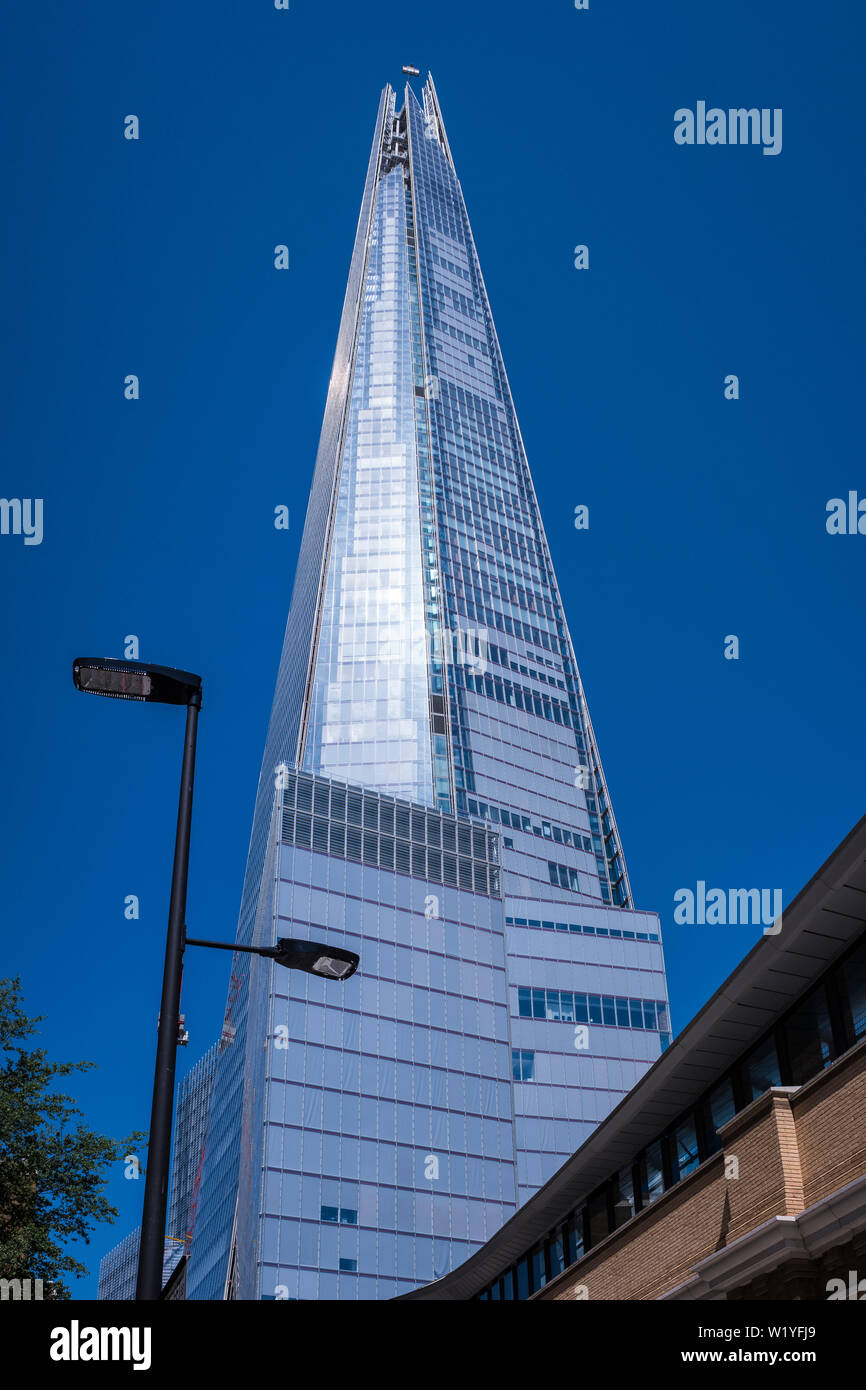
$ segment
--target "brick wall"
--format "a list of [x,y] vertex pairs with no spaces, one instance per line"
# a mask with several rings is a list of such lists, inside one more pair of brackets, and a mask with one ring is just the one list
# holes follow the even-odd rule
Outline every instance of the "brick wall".
[[[720,1130],[725,1148],[534,1297],[538,1299],[654,1300],[691,1279],[694,1265],[776,1216],[794,1216],[866,1172],[866,1041],[802,1088],[774,1088],[750,1104]],[[826,1277],[823,1266],[805,1277],[800,1269],[787,1297],[803,1297]],[[768,1279],[750,1296],[781,1296],[787,1277],[781,1270],[777,1279]]]

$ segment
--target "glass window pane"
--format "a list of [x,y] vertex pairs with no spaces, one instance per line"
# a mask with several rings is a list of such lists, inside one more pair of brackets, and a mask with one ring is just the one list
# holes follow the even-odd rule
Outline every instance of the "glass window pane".
[[821,1072],[833,1060],[833,1042],[825,988],[822,984],[806,998],[786,1021],[784,1027],[791,1069],[791,1082],[796,1085],[803,1084]]
[[569,1265],[580,1259],[584,1253],[584,1209],[582,1208],[568,1220],[565,1233],[566,1239],[566,1256]]
[[608,1215],[606,1190],[602,1190],[590,1199],[587,1205],[587,1212],[590,1247],[594,1247],[610,1233]]
[[664,1190],[664,1178],[661,1145],[659,1141],[654,1141],[645,1150],[640,1162],[642,1206],[647,1206],[661,1196]]
[[727,1077],[716,1086],[710,1095],[706,1104],[707,1133],[708,1147],[711,1154],[715,1152],[722,1146],[717,1131],[732,1118],[736,1110],[732,1081]]
[[841,964],[838,976],[846,1014],[850,1042],[855,1042],[866,1035],[866,940]]
[[690,1116],[675,1128],[674,1135],[674,1162],[675,1176],[683,1177],[697,1167],[699,1163],[699,1159],[695,1119]]
[[614,1226],[616,1230],[635,1215],[634,1190],[631,1166],[620,1172],[613,1180],[614,1188]]
[[746,1059],[743,1067],[747,1100],[755,1099],[769,1088],[780,1084],[780,1074],[774,1039],[770,1037],[757,1047],[753,1053]]

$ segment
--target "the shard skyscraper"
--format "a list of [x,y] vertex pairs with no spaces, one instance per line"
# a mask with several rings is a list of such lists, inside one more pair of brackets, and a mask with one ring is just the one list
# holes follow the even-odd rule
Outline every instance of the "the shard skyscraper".
[[259,786],[237,940],[250,945],[289,935],[348,946],[362,956],[358,973],[344,984],[286,971],[256,957],[236,954],[211,1104],[187,1284],[189,1298],[386,1298],[437,1278],[469,1255],[556,1169],[659,1055],[669,1030],[662,948],[655,916],[633,910],[626,868],[461,190],[431,78],[420,102],[408,85],[401,110],[389,86],[380,102]]

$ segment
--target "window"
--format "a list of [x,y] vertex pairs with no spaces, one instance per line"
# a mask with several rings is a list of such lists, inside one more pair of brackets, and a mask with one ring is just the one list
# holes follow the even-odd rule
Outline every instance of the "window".
[[549,878],[552,885],[578,892],[580,891],[579,878],[577,870],[552,861],[548,861]]
[[357,1209],[340,1208],[322,1205],[321,1210],[320,1221],[331,1223],[357,1224],[358,1218]]
[[534,1052],[520,1049],[512,1049],[512,1069],[514,1079],[518,1081],[526,1081],[534,1079]]
[[504,836],[503,841],[504,847],[508,849],[514,849],[514,844],[513,839]]
[[787,1049],[791,1083],[797,1086],[804,1083],[822,1071],[833,1060],[833,1041],[825,986],[821,985],[802,1001],[784,1023],[784,1035]]
[[839,971],[839,980],[844,1003],[849,1038],[851,1045],[866,1035],[866,940],[864,940],[842,964]]
[[747,1103],[760,1095],[769,1088],[780,1084],[780,1072],[774,1039],[770,1037],[758,1046],[745,1061],[743,1065],[743,1073]]
[[721,1146],[721,1140],[716,1132],[736,1114],[736,1106],[732,1082],[729,1077],[718,1084],[710,1094],[706,1103],[706,1127],[709,1153],[715,1153]]
[[590,1249],[594,1247],[610,1233],[607,1203],[607,1190],[603,1189],[591,1197],[586,1208]]
[[646,1148],[639,1161],[639,1166],[641,1186],[641,1202],[643,1207],[648,1206],[662,1195],[664,1188],[664,1171],[661,1141],[655,1141]]
[[357,1272],[357,1261],[354,1259],[341,1257],[339,1260],[339,1268],[340,1272]]
[[550,1267],[550,1279],[554,1279],[565,1269],[565,1258],[562,1232],[558,1231],[548,1242],[548,1255]]
[[621,1171],[613,1180],[614,1229],[618,1229],[635,1215],[635,1202],[632,1170],[630,1166]]
[[[655,1001],[615,998],[611,996],[588,996],[565,990],[557,990],[520,986],[518,990],[518,1013],[520,1017],[580,1023],[592,1022],[608,1027],[639,1028],[643,1030],[655,1030],[657,1023],[657,1005]],[[552,929],[568,930],[567,924],[557,924],[530,920],[527,925]]]
[[567,1219],[565,1230],[565,1253],[568,1265],[572,1264],[583,1256],[585,1250],[584,1231],[584,1207]]
[[673,1138],[674,1178],[675,1182],[685,1176],[696,1168],[700,1161],[699,1155],[695,1120],[693,1116],[689,1116],[675,1127]]
[[532,1284],[533,1292],[537,1291],[545,1285],[547,1281],[546,1273],[545,1254],[543,1245],[535,1248],[530,1256],[531,1262]]

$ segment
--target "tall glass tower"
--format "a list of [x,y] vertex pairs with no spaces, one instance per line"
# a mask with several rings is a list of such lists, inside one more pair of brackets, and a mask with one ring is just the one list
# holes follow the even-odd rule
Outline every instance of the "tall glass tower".
[[432,78],[419,99],[408,85],[400,111],[390,86],[381,96],[256,802],[237,940],[270,944],[278,934],[348,945],[362,956],[359,972],[344,985],[281,971],[257,957],[236,954],[215,1078],[187,1284],[188,1298],[385,1298],[438,1278],[481,1245],[572,1152],[657,1057],[668,1040],[667,995],[657,919],[633,908],[626,867],[465,206]]

